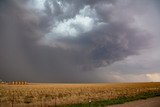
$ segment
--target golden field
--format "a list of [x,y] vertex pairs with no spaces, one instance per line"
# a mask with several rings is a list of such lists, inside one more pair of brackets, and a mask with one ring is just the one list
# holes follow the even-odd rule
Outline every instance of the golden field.
[[160,82],[152,82],[148,83],[117,83],[89,84],[58,84],[40,83],[42,84],[35,83],[31,83],[27,85],[13,85],[1,84],[0,87],[0,103],[3,104],[14,104],[43,105],[59,105],[68,104],[81,103],[85,103],[91,101],[99,101],[103,100],[112,99],[124,96],[131,96],[146,92],[156,92],[160,93]]

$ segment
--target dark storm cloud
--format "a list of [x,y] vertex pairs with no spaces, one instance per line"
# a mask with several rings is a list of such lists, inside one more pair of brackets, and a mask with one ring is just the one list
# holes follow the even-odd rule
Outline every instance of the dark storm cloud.
[[[51,0],[47,0],[44,4],[44,9],[39,9],[29,6],[27,1],[7,0],[0,2],[0,63],[0,78],[8,80],[26,80],[44,82],[91,82],[102,81],[93,73],[84,71],[90,71],[96,68],[109,65],[117,61],[122,60],[128,56],[138,54],[140,50],[147,48],[150,38],[150,34],[146,31],[134,25],[134,21],[133,17],[136,13],[125,9],[130,9],[130,3],[123,2],[111,0],[67,0],[57,1]],[[67,28],[75,31],[70,33],[66,36],[65,32]],[[74,32],[76,32],[77,36],[73,36]],[[62,27],[66,25],[66,29]],[[64,31],[61,35],[60,31]],[[83,24],[80,20],[84,21]],[[86,22],[89,25],[85,25]],[[60,30],[58,26],[60,26]],[[131,13],[124,13],[129,12]]]

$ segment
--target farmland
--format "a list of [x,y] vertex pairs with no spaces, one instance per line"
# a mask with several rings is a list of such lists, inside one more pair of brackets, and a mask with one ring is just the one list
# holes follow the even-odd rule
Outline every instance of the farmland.
[[105,101],[110,101],[114,99],[120,99],[118,98],[125,99],[127,98],[131,100],[127,100],[130,101],[134,99],[136,100],[135,97],[133,98],[131,97],[140,95],[145,95],[145,98],[150,97],[159,96],[160,94],[160,83],[158,82],[152,82],[148,83],[111,83],[91,84],[62,84],[36,83],[30,83],[27,85],[13,85],[1,84],[0,87],[0,104],[3,105],[31,105],[36,106],[34,105],[41,106],[45,106],[43,107],[50,106],[61,106],[65,105],[82,104],[92,103],[96,102]]

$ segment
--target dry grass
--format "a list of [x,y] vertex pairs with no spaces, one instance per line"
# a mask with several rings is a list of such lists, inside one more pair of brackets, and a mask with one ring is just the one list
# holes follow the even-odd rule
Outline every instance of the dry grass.
[[146,92],[154,92],[156,91],[160,93],[160,83],[154,83],[150,82],[152,83],[118,83],[98,84],[39,84],[19,85],[0,85],[0,100],[1,104],[7,104],[5,103],[12,104],[10,103],[19,104],[27,104],[46,105],[57,105],[66,104],[81,103],[85,103],[91,100],[92,101],[98,101],[103,100],[116,98],[126,96],[131,96],[139,94]]

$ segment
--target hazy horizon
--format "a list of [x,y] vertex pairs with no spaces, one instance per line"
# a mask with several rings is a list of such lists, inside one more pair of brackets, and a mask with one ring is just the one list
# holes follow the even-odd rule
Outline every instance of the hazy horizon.
[[160,0],[1,0],[0,3],[0,79],[7,81],[27,81],[32,82],[77,83],[89,83],[112,82],[160,82],[160,20]]

